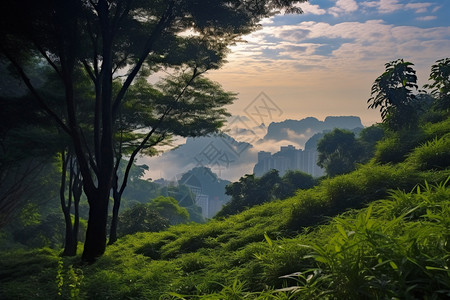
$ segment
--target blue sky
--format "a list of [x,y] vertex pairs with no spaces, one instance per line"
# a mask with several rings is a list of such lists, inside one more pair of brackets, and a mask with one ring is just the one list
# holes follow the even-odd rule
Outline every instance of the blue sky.
[[261,92],[265,92],[282,110],[283,114],[270,121],[278,121],[289,118],[297,120],[311,115],[321,119],[329,115],[356,115],[361,117],[364,125],[369,125],[380,120],[378,111],[368,111],[366,102],[370,95],[370,89],[373,82],[383,71],[385,63],[400,58],[413,62],[418,73],[420,86],[426,84],[431,66],[436,60],[450,56],[450,0],[311,0],[298,6],[305,12],[300,15],[278,15],[262,21],[263,28],[243,38],[248,42],[233,46],[228,57],[228,62],[222,69],[210,73],[210,77],[223,85],[226,89],[239,93],[239,99],[229,110],[236,115],[243,115],[244,108]]

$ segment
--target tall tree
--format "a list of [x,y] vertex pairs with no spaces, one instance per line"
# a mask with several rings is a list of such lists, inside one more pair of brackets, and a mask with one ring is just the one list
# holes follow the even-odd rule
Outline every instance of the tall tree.
[[[240,36],[258,28],[258,20],[276,13],[277,9],[285,8],[287,12],[300,11],[293,5],[307,0],[213,1],[171,0],[167,1],[111,0],[49,0],[39,1],[25,0],[21,1],[2,1],[0,8],[0,53],[9,61],[44,111],[70,136],[83,179],[83,188],[89,203],[89,218],[83,257],[87,261],[93,261],[104,253],[106,242],[106,228],[109,197],[114,177],[114,139],[119,111],[126,93],[136,77],[143,71],[155,72],[164,67],[186,65],[186,60],[174,54],[188,53],[186,46],[192,40],[200,41],[201,48],[216,53],[216,59],[209,64],[201,60],[201,65],[208,65],[209,69],[218,68],[223,61],[227,46],[237,40]],[[40,56],[40,63],[47,63],[59,77],[64,87],[67,119],[63,121],[29,79],[26,67],[30,57]],[[95,95],[92,143],[88,142],[77,116],[78,105],[74,96],[74,70],[83,66],[92,80],[92,90]],[[113,78],[125,74],[117,91],[113,90]]]
[[[63,255],[68,256],[75,256],[77,251],[79,227],[79,205],[82,193],[82,177],[75,157],[72,151],[62,150],[60,155],[61,161],[61,173],[60,196],[60,200],[65,222],[65,238]],[[73,222],[71,213],[72,209],[72,204],[74,213]],[[69,177],[67,181],[67,176]]]
[[413,64],[410,62],[405,62],[402,58],[385,64],[385,72],[376,79],[371,89],[371,98],[367,101],[370,109],[379,108],[383,122],[387,124],[389,128],[395,130],[414,125],[417,118],[417,115],[413,104],[416,97],[413,92],[418,89],[416,71],[412,68]]
[[436,107],[439,109],[448,111],[450,108],[450,58],[446,58],[437,61],[431,68],[431,71],[429,79],[432,83],[424,85],[425,88],[431,89],[431,94],[436,100]]
[[[171,136],[194,137],[217,132],[225,121],[225,117],[229,115],[223,107],[224,105],[231,104],[235,97],[233,93],[226,92],[217,84],[200,75],[195,67],[189,75],[184,72],[177,76],[166,79],[155,88],[142,78],[137,80],[130,88],[124,102],[123,116],[119,133],[117,137],[118,143],[116,157],[115,174],[113,184],[113,212],[110,229],[109,244],[115,243],[117,236],[117,230],[119,210],[122,196],[127,184],[130,170],[138,153],[144,151],[148,156],[157,153],[153,147],[163,142],[167,143]],[[124,174],[120,177],[120,186],[118,173],[120,161],[123,154],[130,155]],[[138,133],[144,131],[148,130],[146,134]],[[139,113],[135,114],[137,108]]]

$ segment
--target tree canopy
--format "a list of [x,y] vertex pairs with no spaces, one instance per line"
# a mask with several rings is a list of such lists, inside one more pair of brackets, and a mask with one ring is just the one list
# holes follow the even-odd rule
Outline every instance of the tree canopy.
[[[20,2],[8,1],[0,3],[0,50],[2,60],[6,60],[28,88],[39,106],[71,139],[83,180],[83,188],[89,202],[90,212],[83,259],[90,262],[104,253],[106,242],[106,229],[109,195],[114,181],[116,151],[114,138],[118,128],[120,111],[129,88],[139,76],[148,76],[162,70],[183,70],[189,77],[186,88],[198,77],[208,70],[219,68],[224,61],[228,46],[238,40],[240,36],[258,28],[260,19],[273,15],[282,8],[287,12],[301,12],[294,5],[305,0],[227,1],[211,1],[173,0],[167,1],[111,0],[69,0],[65,1],[51,0],[39,1],[25,0]],[[63,89],[65,113],[63,118],[38,90],[30,79],[27,68],[36,61],[51,68]],[[85,72],[91,80],[93,118],[88,127],[92,132],[92,138],[85,133],[86,127],[81,125],[78,112],[81,108],[77,102],[75,93],[76,75],[80,71]],[[140,145],[152,142],[150,138],[142,140]],[[118,85],[113,85],[116,78]]]
[[379,108],[383,122],[387,124],[393,130],[408,126],[414,125],[417,118],[416,111],[413,104],[416,98],[413,92],[418,89],[416,72],[412,67],[414,64],[410,62],[405,62],[402,58],[385,64],[385,72],[377,78],[372,86],[371,93],[371,98],[367,101],[370,109]]
[[350,172],[355,169],[355,165],[362,153],[362,148],[356,139],[354,133],[350,131],[336,128],[332,132],[326,133],[318,143],[317,148],[319,155],[317,164],[325,169],[329,177]]

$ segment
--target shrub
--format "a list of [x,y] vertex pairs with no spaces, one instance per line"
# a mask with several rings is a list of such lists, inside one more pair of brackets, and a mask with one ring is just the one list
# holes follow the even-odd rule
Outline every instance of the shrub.
[[448,168],[450,165],[450,133],[438,139],[437,137],[432,140],[427,142],[423,145],[415,149],[415,151],[409,156],[408,161],[414,167],[419,170],[429,170],[433,169],[442,170]]

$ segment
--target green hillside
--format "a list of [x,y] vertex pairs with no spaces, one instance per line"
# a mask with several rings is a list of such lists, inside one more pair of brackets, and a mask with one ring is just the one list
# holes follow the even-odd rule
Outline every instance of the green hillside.
[[79,258],[61,258],[58,252],[48,249],[2,253],[0,257],[0,299],[7,299],[141,299],[401,299],[446,299],[450,295],[449,246],[450,224],[450,119],[436,123],[428,123],[414,132],[392,133],[379,143],[372,160],[352,173],[322,180],[320,184],[309,190],[299,190],[294,197],[261,205],[222,220],[212,220],[205,224],[178,225],[157,233],[142,233],[126,236],[107,248],[105,255],[92,265],[82,265]]

